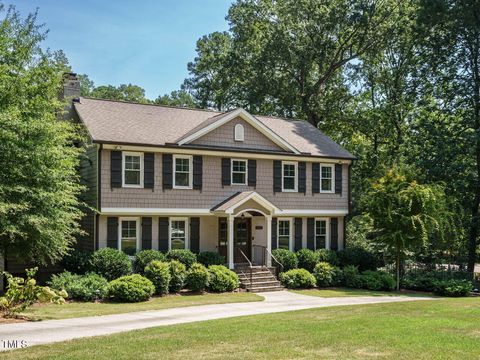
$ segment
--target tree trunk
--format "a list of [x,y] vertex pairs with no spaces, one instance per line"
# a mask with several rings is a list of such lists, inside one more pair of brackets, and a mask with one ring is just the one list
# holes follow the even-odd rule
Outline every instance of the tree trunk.
[[399,291],[400,289],[400,250],[397,246],[396,251],[396,290]]

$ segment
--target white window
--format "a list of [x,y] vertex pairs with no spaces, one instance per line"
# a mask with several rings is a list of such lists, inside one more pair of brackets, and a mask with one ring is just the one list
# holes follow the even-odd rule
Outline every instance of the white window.
[[277,225],[278,227],[278,242],[277,247],[289,250],[291,250],[292,240],[291,242],[292,236],[292,220],[290,219],[278,219]]
[[334,183],[334,165],[326,165],[322,164],[320,168],[321,168],[320,173],[320,191],[322,192],[329,193],[333,193],[334,191],[333,185]]
[[295,162],[282,162],[282,191],[287,192],[296,192],[297,190],[298,183],[297,172],[297,163]]
[[189,249],[188,242],[188,218],[170,218],[169,231],[169,250],[176,249]]
[[190,156],[174,155],[173,159],[174,161],[173,168],[174,166],[173,187],[179,189],[192,189],[192,157]]
[[315,219],[315,249],[325,249],[323,248],[329,249],[330,247],[330,243],[328,227],[328,219]]
[[231,184],[234,185],[246,185],[247,183],[247,160],[232,159],[231,162]]
[[123,165],[122,167],[123,171],[122,176],[122,187],[134,187],[139,188],[143,187],[143,154],[141,153],[122,152],[122,161]]
[[138,218],[119,218],[119,238],[118,249],[130,256],[134,256],[139,248],[140,241],[139,232],[139,222]]
[[237,141],[244,141],[244,126],[240,124],[236,124],[234,128],[234,140]]

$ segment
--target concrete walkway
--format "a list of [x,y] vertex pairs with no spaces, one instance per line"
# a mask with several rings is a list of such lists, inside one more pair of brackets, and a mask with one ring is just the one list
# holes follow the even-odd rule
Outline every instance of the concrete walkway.
[[[258,294],[264,297],[265,301],[240,303],[205,305],[128,313],[109,315],[58,320],[53,320],[8,324],[0,325],[0,340],[22,342],[28,346],[57,342],[79,338],[111,334],[131,330],[185,323],[208,320],[241,316],[272,313],[313,308],[337,306],[412,301],[413,300],[428,300],[429,298],[387,296],[383,297],[352,297],[324,298],[302,295],[285,291],[269,292]],[[0,344],[0,351],[5,349]]]

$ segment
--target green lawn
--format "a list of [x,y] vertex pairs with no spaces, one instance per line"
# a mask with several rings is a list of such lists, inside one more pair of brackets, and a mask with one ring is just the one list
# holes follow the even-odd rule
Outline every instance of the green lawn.
[[154,328],[101,337],[82,339],[69,342],[39,346],[2,354],[0,358],[13,359],[189,359],[391,359],[479,359],[480,349],[480,300],[476,298],[439,300],[322,308],[273,314],[241,317]]
[[61,319],[79,317],[103,315],[150,310],[157,310],[169,308],[213,304],[259,301],[263,300],[263,297],[251,293],[243,292],[237,293],[230,293],[194,295],[170,295],[163,297],[155,297],[146,302],[136,303],[114,303],[108,302],[102,303],[80,302],[73,302],[61,305],[50,304],[44,305],[36,305],[22,314],[32,319],[42,320],[53,319]]
[[304,295],[314,296],[327,298],[340,297],[365,296],[404,296],[427,297],[436,297],[432,294],[411,292],[398,292],[394,291],[390,292],[382,291],[374,291],[358,289],[340,288],[331,288],[327,289],[315,289],[293,290],[289,290],[293,292]]

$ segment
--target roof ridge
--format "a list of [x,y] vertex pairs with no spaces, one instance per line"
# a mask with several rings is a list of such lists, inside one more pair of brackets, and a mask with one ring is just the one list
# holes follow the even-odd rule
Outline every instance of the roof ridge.
[[216,115],[219,115],[225,113],[225,111],[221,111],[201,108],[196,108],[180,106],[165,105],[152,103],[142,103],[138,102],[121,100],[107,99],[97,98],[86,96],[81,96],[80,99],[83,98],[91,100],[99,101],[103,101],[119,103],[138,105],[141,105],[157,107],[170,108],[182,110],[199,111],[209,112],[214,113],[219,113]]

